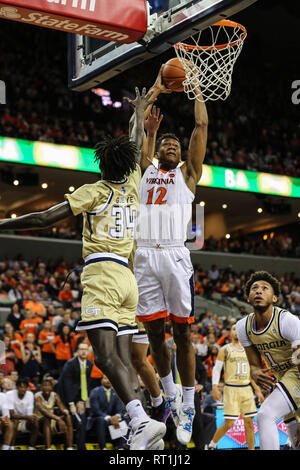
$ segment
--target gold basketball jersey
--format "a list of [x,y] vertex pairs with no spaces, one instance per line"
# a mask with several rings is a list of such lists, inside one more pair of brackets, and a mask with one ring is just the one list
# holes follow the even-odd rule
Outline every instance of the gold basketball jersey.
[[250,369],[246,354],[244,349],[239,349],[231,343],[224,346],[226,353],[226,358],[224,364],[224,378],[225,384],[240,385],[248,385],[250,382]]
[[83,217],[83,225],[82,240],[83,244],[82,253],[84,259],[91,254],[100,252],[113,253],[128,259],[132,251],[134,238],[135,225],[139,201],[139,195],[138,190],[141,179],[141,171],[138,164],[136,170],[121,182],[117,182],[102,180],[92,184],[86,184],[77,189],[74,193],[64,195],[70,205],[72,212],[76,216],[82,213]]
[[255,327],[255,314],[251,312],[248,316],[246,326],[246,331],[249,339],[256,347],[269,368],[270,368],[277,380],[280,380],[287,370],[294,369],[297,374],[298,372],[297,366],[293,365],[291,361],[291,357],[293,352],[291,342],[285,339],[281,335],[279,321],[282,309],[278,307],[273,307],[272,317],[266,328],[262,331],[256,332]]
[[[54,412],[55,400],[55,392],[51,392],[48,400],[45,399],[42,392],[40,391],[35,394],[35,397],[39,397],[41,399],[43,407],[47,409],[48,411],[52,413]],[[36,406],[35,413],[36,415],[40,417],[44,416]]]

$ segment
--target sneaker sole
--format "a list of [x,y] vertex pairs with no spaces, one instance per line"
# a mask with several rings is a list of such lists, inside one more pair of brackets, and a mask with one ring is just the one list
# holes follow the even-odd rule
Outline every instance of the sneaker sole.
[[158,451],[160,450],[164,450],[165,444],[162,438],[161,440],[160,440],[150,448],[146,449],[149,450],[154,450]]
[[185,445],[189,444],[189,441],[190,443],[192,437],[192,433],[191,432],[188,440],[182,439],[184,438],[179,438],[178,432],[178,428],[177,427],[176,434],[177,440],[178,440],[180,444]]
[[163,423],[156,421],[154,423],[150,423],[146,428],[144,432],[145,434],[144,438],[141,442],[140,444],[133,444],[130,448],[130,450],[148,450],[152,449],[154,445],[158,444],[158,440],[160,442],[166,433],[166,425]]

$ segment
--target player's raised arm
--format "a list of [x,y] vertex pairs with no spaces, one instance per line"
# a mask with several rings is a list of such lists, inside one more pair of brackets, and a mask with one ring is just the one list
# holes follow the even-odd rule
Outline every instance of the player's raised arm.
[[0,220],[0,230],[6,230],[41,229],[49,227],[53,225],[59,221],[63,220],[73,215],[69,203],[66,201],[51,207],[48,209],[43,211],[26,214],[15,218],[9,218]]
[[[149,90],[147,94],[147,99],[148,103],[144,111],[144,119],[146,127],[149,119],[154,117],[153,115],[152,106],[157,99],[160,93],[168,94],[172,92],[172,90],[167,89],[163,83],[161,74],[162,72],[163,65],[162,65],[155,81],[153,85]],[[143,140],[141,155],[141,160],[140,164],[142,172],[143,173],[151,163],[151,157],[150,153],[154,153],[156,138],[156,134],[153,139],[149,142],[147,138],[149,134],[147,130],[147,136],[144,131]],[[129,128],[129,132],[130,134],[134,124],[134,113],[130,119]],[[155,131],[157,132],[159,125]],[[162,115],[159,124],[163,117]],[[160,117],[159,114],[158,112],[158,117]],[[156,109],[155,113],[158,111]]]
[[144,153],[142,153],[143,167],[147,163],[147,167],[152,161],[154,157],[156,144],[157,133],[164,115],[160,114],[160,109],[153,105],[147,118],[145,121],[145,128],[147,133],[146,142],[146,149],[143,149]]
[[205,157],[207,142],[208,116],[205,103],[195,99],[194,106],[195,126],[190,139],[186,163],[182,166],[183,173],[187,184],[194,193],[195,187],[201,177],[202,173],[203,162]]
[[131,140],[135,142],[138,151],[137,156],[137,161],[140,165],[142,155],[141,151],[144,139],[144,116],[145,110],[148,106],[149,102],[149,93],[146,93],[146,89],[144,87],[141,95],[137,87],[135,88],[136,94],[136,99],[132,100],[127,99],[131,104],[134,108],[134,112],[129,125],[129,133]]

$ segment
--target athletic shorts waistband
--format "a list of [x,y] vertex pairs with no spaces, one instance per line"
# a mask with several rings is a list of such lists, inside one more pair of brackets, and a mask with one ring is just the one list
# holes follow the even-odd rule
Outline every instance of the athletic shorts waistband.
[[251,385],[250,383],[241,385],[238,384],[234,384],[226,383],[223,385],[227,386],[236,387],[247,387]]
[[128,267],[128,259],[124,257],[117,255],[113,253],[101,252],[96,252],[98,253],[93,253],[89,255],[85,258],[85,261],[84,266],[86,266],[93,263],[104,261],[112,261],[122,265],[126,267]]
[[181,248],[185,248],[185,245],[183,244],[175,244],[169,245],[171,244],[166,245],[157,243],[146,244],[142,243],[144,244],[137,244],[137,248],[143,248],[162,249],[166,249]]

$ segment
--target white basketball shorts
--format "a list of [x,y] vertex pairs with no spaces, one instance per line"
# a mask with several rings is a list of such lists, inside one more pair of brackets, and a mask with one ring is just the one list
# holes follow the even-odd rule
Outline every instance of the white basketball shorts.
[[191,262],[189,250],[183,246],[181,247],[160,247],[158,248],[138,247],[135,254],[134,267],[134,273],[137,281],[139,293],[139,301],[136,315],[139,321],[146,322],[161,318],[179,323],[192,323],[194,320],[194,270]]

